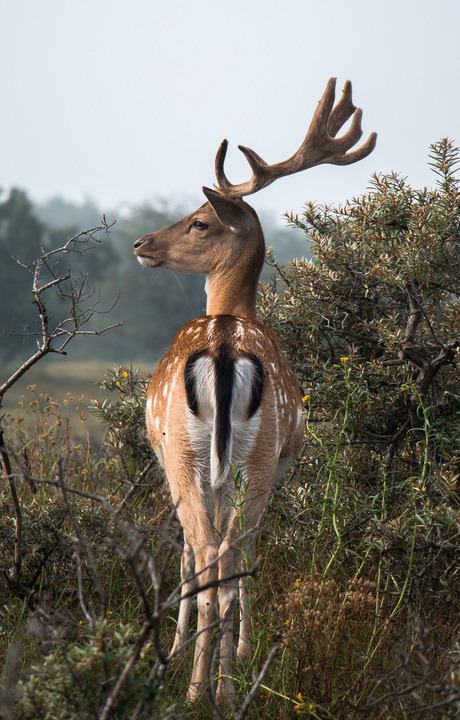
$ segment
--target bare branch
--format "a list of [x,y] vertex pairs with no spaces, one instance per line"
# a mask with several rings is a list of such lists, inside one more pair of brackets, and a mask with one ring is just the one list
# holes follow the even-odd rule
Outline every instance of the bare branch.
[[244,720],[247,714],[250,705],[256,697],[258,690],[268,671],[271,664],[277,655],[279,655],[280,649],[279,645],[274,645],[271,649],[263,666],[260,672],[253,682],[250,690],[243,702],[238,712],[235,716],[234,720]]
[[[79,233],[65,242],[62,246],[46,251],[42,248],[41,254],[32,264],[27,266],[17,260],[18,264],[27,269],[33,275],[32,286],[33,302],[37,309],[39,320],[40,330],[37,336],[37,349],[0,387],[0,405],[4,394],[43,357],[50,353],[65,354],[65,348],[76,335],[99,335],[122,324],[116,323],[98,330],[82,330],[95,313],[103,312],[93,304],[89,307],[85,305],[94,296],[94,290],[88,287],[86,277],[73,278],[70,271],[64,274],[55,275],[54,268],[59,257],[71,252],[80,254],[95,247],[90,242],[100,242],[96,235],[103,230],[107,235],[114,223],[108,224],[104,216],[101,225]],[[46,291],[55,290],[65,306],[65,314],[55,327],[51,327],[46,302]],[[51,280],[42,281],[44,271],[52,276]],[[66,290],[65,285],[70,279],[71,287]],[[21,333],[22,335],[36,333]]]

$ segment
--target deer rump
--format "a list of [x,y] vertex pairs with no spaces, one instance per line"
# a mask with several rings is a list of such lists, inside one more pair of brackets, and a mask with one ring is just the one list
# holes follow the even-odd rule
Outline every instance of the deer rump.
[[233,469],[244,472],[244,463],[256,439],[260,422],[260,408],[264,385],[264,371],[261,361],[255,354],[241,351],[236,355],[228,343],[222,342],[214,353],[206,348],[193,353],[188,357],[184,370],[184,380],[189,413],[187,423],[192,446],[199,463],[201,481],[208,476],[212,490],[220,489]]

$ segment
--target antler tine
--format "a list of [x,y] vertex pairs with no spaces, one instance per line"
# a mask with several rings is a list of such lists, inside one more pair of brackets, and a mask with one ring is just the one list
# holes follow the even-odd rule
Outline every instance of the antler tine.
[[218,185],[215,187],[220,193],[229,197],[241,197],[252,194],[266,185],[274,181],[275,177],[264,182],[265,175],[264,168],[269,168],[266,162],[254,151],[249,148],[240,145],[238,146],[245,156],[253,172],[251,180],[245,182],[237,185],[232,185],[226,176],[224,169],[224,164],[228,147],[228,141],[224,139],[218,149],[215,160],[215,172]]
[[365,143],[355,150],[335,157],[330,158],[326,161],[328,164],[341,165],[347,165],[352,164],[368,156],[372,152],[376,145],[377,133],[373,131]]
[[228,145],[227,139],[224,139],[221,143],[216,154],[215,161],[215,170],[216,178],[218,183],[218,187],[214,186],[218,189],[224,194],[225,189],[232,187],[225,174],[224,169],[224,163],[227,151]]
[[352,86],[350,81],[346,81],[339,101],[332,110],[329,118],[328,127],[328,132],[331,137],[335,137],[340,129],[353,114],[357,109],[352,100]]
[[[362,136],[361,121],[363,112],[352,103],[352,84],[348,80],[344,86],[341,98],[334,107],[336,79],[331,77],[315,111],[306,136],[298,150],[287,160],[269,166],[254,150],[240,145],[239,149],[243,152],[252,170],[252,178],[248,181],[235,185],[230,183],[224,172],[224,164],[228,143],[224,139],[217,153],[215,163],[218,185],[217,189],[224,195],[235,198],[239,198],[252,194],[280,178],[323,163],[342,165],[351,164],[367,156],[375,147],[377,134],[373,132],[363,146],[349,152]],[[350,127],[340,138],[336,135],[350,117],[352,118]]]

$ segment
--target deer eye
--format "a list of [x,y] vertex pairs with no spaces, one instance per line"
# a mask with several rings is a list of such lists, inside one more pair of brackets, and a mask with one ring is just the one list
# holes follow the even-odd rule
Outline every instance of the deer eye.
[[204,223],[199,220],[195,220],[190,227],[190,229],[193,228],[198,229],[196,230],[202,231],[206,230],[208,227],[208,225]]

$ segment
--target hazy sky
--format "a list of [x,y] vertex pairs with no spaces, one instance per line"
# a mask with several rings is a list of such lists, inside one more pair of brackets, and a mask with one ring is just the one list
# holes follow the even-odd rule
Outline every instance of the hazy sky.
[[201,186],[214,183],[214,155],[224,136],[230,141],[226,170],[233,183],[247,179],[250,170],[236,146],[240,143],[253,148],[268,162],[277,162],[291,155],[303,138],[314,109],[330,76],[338,76],[338,96],[345,80],[352,79],[354,102],[364,110],[364,137],[375,129],[379,134],[377,148],[370,157],[352,167],[322,166],[277,182],[251,199],[253,205],[279,214],[286,209],[299,210],[306,199],[340,202],[365,190],[372,172],[401,171],[416,187],[433,182],[427,167],[428,145],[445,135],[460,143],[460,0],[209,0],[0,0],[1,111],[0,116],[0,187],[24,187],[36,201],[58,194],[75,201],[91,196],[104,210],[169,197],[177,202],[202,201]]

